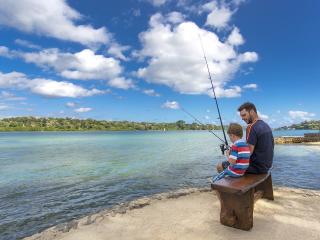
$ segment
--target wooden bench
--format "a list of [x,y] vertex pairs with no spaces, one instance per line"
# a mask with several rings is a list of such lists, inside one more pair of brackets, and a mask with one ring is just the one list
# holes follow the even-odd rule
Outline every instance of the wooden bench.
[[253,215],[254,203],[260,198],[265,198],[270,200],[274,200],[271,173],[267,173],[265,174],[246,174],[242,177],[238,178],[234,178],[228,177],[222,179],[211,184],[211,188],[216,191],[218,196],[220,200],[221,207],[220,216],[220,220],[221,224],[232,227],[244,230],[250,230],[253,226]]

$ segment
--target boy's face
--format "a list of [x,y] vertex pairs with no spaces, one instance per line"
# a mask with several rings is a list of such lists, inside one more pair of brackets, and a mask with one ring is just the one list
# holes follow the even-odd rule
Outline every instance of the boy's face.
[[240,138],[233,134],[228,134],[229,137],[232,143],[233,143],[239,139]]

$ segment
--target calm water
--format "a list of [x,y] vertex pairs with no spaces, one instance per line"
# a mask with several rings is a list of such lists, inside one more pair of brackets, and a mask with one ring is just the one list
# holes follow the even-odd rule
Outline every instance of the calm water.
[[[208,186],[207,178],[212,174],[216,163],[224,159],[220,152],[216,138],[206,131],[200,132],[183,131],[185,132],[99,132],[7,133],[0,133],[0,239],[17,239],[27,236],[54,225],[113,206],[117,203],[131,200],[143,196],[175,189],[187,187],[201,187]],[[275,185],[315,189],[320,189],[320,146],[298,145],[276,145],[275,152],[273,178]],[[275,136],[284,135],[303,135],[304,131],[273,132]]]

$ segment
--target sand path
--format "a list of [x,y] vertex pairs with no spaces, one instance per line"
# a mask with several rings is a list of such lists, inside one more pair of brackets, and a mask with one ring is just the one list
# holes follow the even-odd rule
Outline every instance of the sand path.
[[158,239],[169,240],[180,239],[187,240],[201,239],[205,240],[240,239],[252,240],[261,239],[275,240],[280,239],[289,240],[320,240],[320,191],[301,190],[284,188],[274,190],[275,201],[261,199],[255,204],[254,215],[254,228],[249,231],[243,231],[221,225],[219,221],[220,203],[213,191],[183,190],[176,194],[168,193],[149,198],[141,199],[113,210],[94,215],[63,226],[52,228],[26,239],[67,240],[131,240]]

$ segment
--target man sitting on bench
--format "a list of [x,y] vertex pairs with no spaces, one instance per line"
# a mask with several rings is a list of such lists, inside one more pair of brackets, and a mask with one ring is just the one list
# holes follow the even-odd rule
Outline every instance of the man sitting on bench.
[[[246,135],[247,144],[249,145],[250,153],[250,163],[246,173],[255,173],[253,174],[245,174],[243,177],[235,179],[235,178],[222,179],[211,184],[211,188],[215,190],[219,198],[221,207],[220,214],[220,222],[224,225],[244,230],[250,230],[253,226],[253,217],[254,203],[257,199],[262,198],[272,200],[274,199],[273,194],[272,179],[270,170],[272,166],[274,143],[271,129],[266,123],[258,118],[257,112],[255,106],[251,103],[245,103],[238,108],[238,110],[242,119],[248,124]],[[221,163],[217,166],[217,170],[224,170]]]
[[[246,102],[239,107],[238,110],[243,121],[245,121],[248,125],[246,131],[246,141],[249,146],[250,150],[250,163],[246,173],[253,173],[257,174],[262,173],[267,173],[272,166],[273,161],[274,149],[274,140],[271,128],[263,120],[259,119],[256,108],[254,104],[249,102]],[[222,162],[217,165],[217,171],[222,172],[227,166],[227,162]]]

